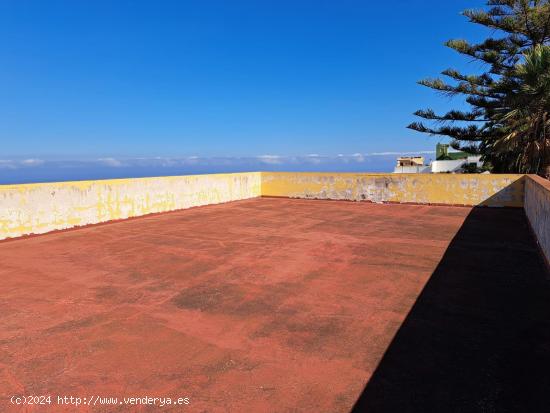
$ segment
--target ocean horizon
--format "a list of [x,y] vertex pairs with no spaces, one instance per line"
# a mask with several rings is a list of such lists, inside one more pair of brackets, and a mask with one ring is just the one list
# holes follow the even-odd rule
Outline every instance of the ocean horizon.
[[312,154],[296,156],[264,155],[249,157],[200,157],[196,156],[178,157],[134,157],[130,158],[100,157],[92,159],[81,159],[77,160],[29,158],[21,159],[0,159],[0,184],[14,184],[124,178],[221,173],[230,173],[255,171],[338,172],[373,172],[377,173],[392,172],[398,156],[419,154],[424,155],[427,163],[433,156],[433,152],[394,152],[363,154],[357,153],[349,155],[328,155]]

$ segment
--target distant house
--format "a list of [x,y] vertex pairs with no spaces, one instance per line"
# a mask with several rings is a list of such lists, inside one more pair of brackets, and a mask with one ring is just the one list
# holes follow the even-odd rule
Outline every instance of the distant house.
[[436,147],[436,159],[432,161],[429,166],[424,164],[424,158],[421,156],[399,157],[393,173],[463,173],[469,167],[474,167],[481,168],[483,165],[480,155],[473,155],[469,153],[460,151],[449,151],[450,145],[438,143]]
[[466,167],[475,165],[477,168],[481,168],[484,164],[481,160],[481,155],[473,155],[469,153],[460,151],[449,151],[449,145],[438,143],[436,147],[436,160],[432,161],[431,166],[431,173],[447,173],[452,172],[459,173],[463,172]]
[[397,160],[397,164],[394,170],[394,173],[430,173],[430,167],[424,164],[424,157],[420,156],[414,156],[412,157],[399,157]]

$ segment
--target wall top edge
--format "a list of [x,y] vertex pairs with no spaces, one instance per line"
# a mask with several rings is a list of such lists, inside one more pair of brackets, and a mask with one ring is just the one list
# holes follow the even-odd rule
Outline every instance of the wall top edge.
[[525,176],[529,177],[528,178],[550,191],[550,181],[538,175],[533,174],[529,174]]
[[262,174],[289,174],[312,175],[339,175],[354,176],[358,175],[365,176],[394,176],[392,177],[407,176],[432,177],[454,177],[458,178],[466,176],[467,177],[479,177],[482,179],[486,179],[498,177],[509,178],[520,178],[530,175],[522,174],[455,174],[437,173],[433,174],[429,173],[393,173],[389,172],[385,173],[371,172],[309,172],[283,171],[279,171],[275,172],[269,171],[261,171]]
[[110,184],[108,183],[118,184],[133,181],[139,181],[144,182],[149,180],[164,179],[189,178],[212,176],[213,177],[225,177],[243,175],[258,174],[261,172],[255,171],[251,171],[247,172],[222,173],[202,174],[176,175],[161,176],[120,178],[108,179],[86,180],[62,181],[40,182],[36,183],[4,184],[0,184],[0,190],[18,188],[16,189],[31,187],[35,187],[52,185],[61,186],[86,185],[101,183]]
[[30,187],[36,187],[50,185],[63,186],[86,185],[101,183],[102,184],[118,184],[133,181],[140,181],[145,182],[149,180],[164,179],[171,179],[191,177],[205,177],[210,176],[214,177],[233,176],[252,174],[263,174],[280,175],[289,174],[312,175],[331,175],[354,176],[392,176],[397,178],[401,176],[415,176],[428,178],[429,177],[445,177],[452,176],[456,178],[467,176],[483,179],[492,179],[496,177],[509,178],[519,178],[527,176],[544,186],[550,189],[550,182],[537,175],[515,174],[429,174],[413,173],[395,174],[390,172],[386,173],[368,172],[313,172],[279,171],[275,172],[269,171],[248,171],[244,172],[223,173],[201,174],[177,175],[143,177],[88,180],[63,181],[11,184],[0,184],[0,190],[3,190],[16,188],[20,189]]

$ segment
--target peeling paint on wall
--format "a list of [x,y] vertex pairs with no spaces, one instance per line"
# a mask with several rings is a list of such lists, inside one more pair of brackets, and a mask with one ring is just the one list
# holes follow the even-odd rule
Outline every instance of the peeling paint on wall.
[[252,172],[246,173],[164,177],[14,185],[0,185],[0,239],[30,234],[39,234],[56,230],[161,212],[263,196],[271,196],[381,202],[522,207],[524,199],[524,175],[380,174],[342,173],[292,173]]
[[0,185],[0,239],[30,234],[39,234],[56,230],[167,211],[257,197],[261,195],[260,173],[218,174],[127,179],[12,185]]
[[269,196],[360,201],[433,204],[470,205],[523,207],[524,183],[523,175],[498,175],[436,174],[372,174],[350,173],[294,173],[262,172],[262,196]]

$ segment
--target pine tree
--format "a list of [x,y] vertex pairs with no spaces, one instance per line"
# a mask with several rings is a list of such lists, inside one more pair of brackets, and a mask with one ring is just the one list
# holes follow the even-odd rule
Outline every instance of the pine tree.
[[[484,64],[486,72],[476,75],[467,75],[453,69],[447,69],[442,72],[444,78],[426,79],[418,83],[450,96],[463,96],[470,107],[468,111],[452,110],[444,114],[437,114],[430,109],[416,111],[415,115],[433,122],[433,126],[419,122],[412,123],[408,127],[414,130],[430,134],[450,137],[453,148],[483,155],[484,160],[491,163],[495,172],[528,172],[541,173],[549,167],[547,155],[541,156],[545,161],[531,163],[533,158],[525,155],[525,140],[532,139],[534,135],[517,134],[511,135],[511,120],[518,124],[518,116],[526,116],[525,111],[510,115],[514,104],[518,102],[518,93],[524,80],[519,74],[518,69],[525,60],[523,56],[538,47],[550,44],[550,0],[488,0],[486,10],[466,10],[463,14],[473,23],[482,25],[494,30],[501,37],[491,37],[478,44],[471,44],[464,40],[449,40],[445,45],[459,53]],[[543,140],[542,147],[547,148],[547,141]],[[514,145],[509,143],[515,139]]]

